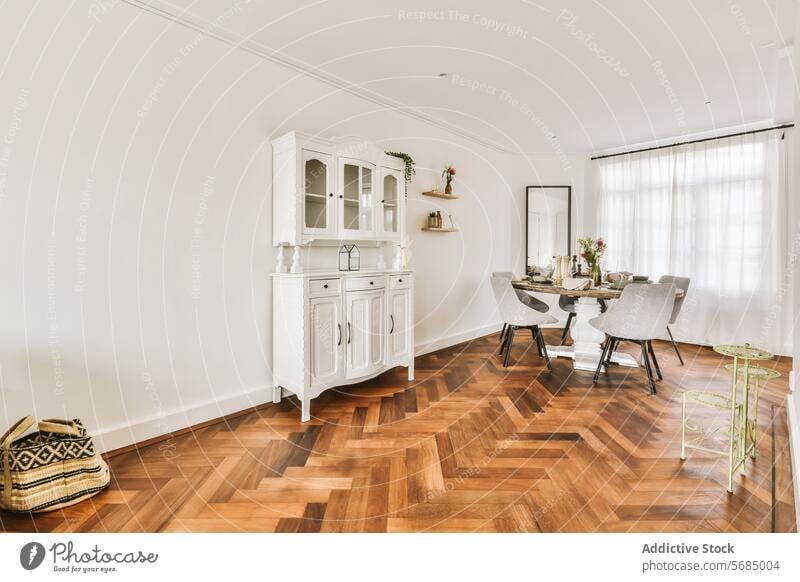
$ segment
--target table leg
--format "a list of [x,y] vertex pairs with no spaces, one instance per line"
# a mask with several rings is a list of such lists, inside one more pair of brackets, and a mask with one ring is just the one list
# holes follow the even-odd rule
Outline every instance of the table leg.
[[575,305],[576,316],[574,325],[571,331],[571,335],[574,343],[574,368],[594,372],[597,367],[602,350],[601,345],[605,338],[605,334],[592,326],[589,322],[592,318],[599,316],[601,312],[600,304],[595,298],[587,297],[579,297]]
[[[571,330],[573,346],[547,346],[548,355],[552,358],[561,357],[568,357],[574,359],[574,369],[595,372],[602,352],[601,345],[605,338],[605,334],[592,326],[589,321],[601,313],[600,305],[596,298],[588,297],[579,297],[575,305],[575,322]],[[628,354],[616,352],[611,357],[611,361],[619,365],[631,367],[638,367],[636,360]]]

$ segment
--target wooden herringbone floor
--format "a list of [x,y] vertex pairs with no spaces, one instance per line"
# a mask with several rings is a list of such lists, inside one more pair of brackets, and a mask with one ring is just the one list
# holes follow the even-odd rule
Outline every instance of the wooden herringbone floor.
[[[647,393],[641,371],[615,367],[593,388],[590,373],[574,372],[568,360],[554,360],[552,373],[546,373],[527,336],[518,334],[508,370],[499,365],[496,335],[417,358],[417,381],[408,383],[401,368],[361,385],[326,394],[313,402],[314,421],[302,424],[295,399],[285,400],[110,459],[113,475],[111,487],[91,500],[65,510],[34,516],[0,514],[0,526],[7,531],[323,531],[504,531],[615,531],[771,531],[774,512],[778,531],[793,530],[794,515],[784,402],[790,361],[772,362],[785,376],[768,387],[761,402],[759,456],[736,480],[732,496],[725,491],[725,460],[699,452],[680,462],[680,388],[727,389],[727,380],[719,358],[710,349],[683,345],[686,367],[681,367],[668,344],[656,345],[665,377],[656,396]],[[772,511],[773,495],[771,417],[775,413],[776,511]],[[560,330],[547,330],[546,337],[554,343]]]

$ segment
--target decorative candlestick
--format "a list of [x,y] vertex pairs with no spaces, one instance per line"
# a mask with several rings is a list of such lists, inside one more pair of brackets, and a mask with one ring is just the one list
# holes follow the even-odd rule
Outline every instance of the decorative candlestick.
[[392,270],[398,271],[403,268],[402,263],[403,265],[402,256],[402,248],[399,244],[394,247],[394,254],[392,266]]
[[290,270],[291,273],[302,273],[302,268],[300,262],[300,246],[294,246],[293,251],[292,264]]
[[285,273],[288,269],[285,261],[284,248],[282,245],[279,245],[277,251],[277,257],[275,273]]

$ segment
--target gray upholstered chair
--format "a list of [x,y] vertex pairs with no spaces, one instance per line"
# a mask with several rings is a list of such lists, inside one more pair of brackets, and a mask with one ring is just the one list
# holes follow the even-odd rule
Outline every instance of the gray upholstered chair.
[[[544,313],[549,312],[549,305],[527,293],[523,290],[513,289],[520,301],[531,309]],[[511,282],[515,277],[512,272],[493,272],[492,276],[502,277],[507,278]],[[507,324],[504,324],[500,338],[500,344],[503,345],[507,328]]]
[[679,297],[675,297],[672,313],[666,328],[674,350],[677,355],[681,365],[683,366],[684,362],[678,346],[675,341],[669,326],[675,322],[680,312],[690,284],[691,279],[687,277],[681,277],[669,275],[664,275],[659,279],[659,283],[670,283],[674,284],[676,288],[683,291],[683,295]]
[[540,355],[544,358],[549,369],[550,363],[543,337],[538,325],[556,323],[556,319],[548,314],[532,309],[520,301],[511,283],[511,279],[503,274],[494,274],[491,278],[492,287],[501,317],[504,323],[505,334],[501,343],[501,352],[504,356],[503,365],[508,366],[509,355],[513,342],[515,331],[519,329],[530,329]]
[[659,380],[663,378],[650,340],[660,337],[672,314],[676,287],[673,283],[643,284],[632,284],[625,287],[619,299],[603,314],[590,320],[590,324],[597,329],[604,332],[608,337],[603,349],[594,378],[596,383],[603,367],[608,368],[611,355],[621,341],[633,342],[640,345],[642,356],[642,364],[646,371],[651,392],[656,393],[656,383],[653,372],[654,368]]
[[[561,338],[561,345],[565,344],[568,337],[572,321],[576,316],[576,311],[575,306],[577,299],[576,297],[571,297],[564,295],[559,295],[558,303],[560,308],[569,314]],[[601,313],[605,312],[607,308],[605,300],[598,299],[601,309]]]

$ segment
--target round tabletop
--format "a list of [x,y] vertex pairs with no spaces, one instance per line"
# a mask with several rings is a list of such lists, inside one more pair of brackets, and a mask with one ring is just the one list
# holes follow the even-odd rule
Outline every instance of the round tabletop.
[[[591,288],[583,290],[576,290],[568,289],[562,286],[550,284],[533,283],[526,279],[511,281],[514,288],[532,292],[551,294],[563,295],[571,297],[587,297],[599,299],[618,299],[622,293],[622,289],[615,289],[607,287]],[[681,297],[685,293],[680,289],[676,289],[676,297]],[[628,284],[645,284],[647,283],[630,283]]]
[[743,345],[718,345],[713,347],[714,351],[722,355],[737,358],[748,360],[767,360],[772,359],[774,355],[764,350],[750,346],[748,343]]
[[511,282],[514,288],[533,292],[550,294],[565,295],[571,297],[588,297],[600,299],[618,299],[623,291],[604,287],[581,290],[573,290],[553,284],[547,284],[533,283],[526,279]]

